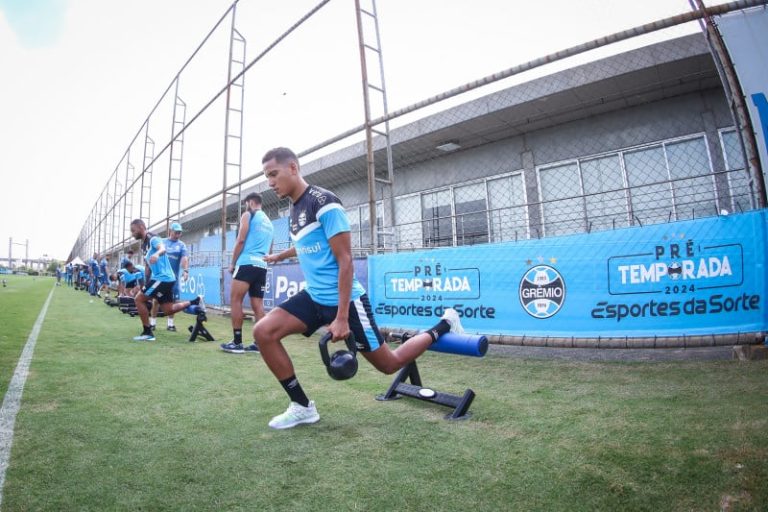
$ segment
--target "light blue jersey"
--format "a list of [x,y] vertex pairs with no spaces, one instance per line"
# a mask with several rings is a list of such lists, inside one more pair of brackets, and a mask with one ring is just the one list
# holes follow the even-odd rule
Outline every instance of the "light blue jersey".
[[149,265],[151,272],[151,279],[158,282],[171,282],[176,281],[176,277],[171,266],[170,261],[167,254],[160,255],[154,264],[150,263],[150,258],[158,252],[159,248],[163,243],[162,239],[148,232],[142,245],[145,262]]
[[267,265],[263,258],[270,251],[272,243],[274,228],[272,223],[266,214],[261,209],[254,212],[251,212],[248,233],[241,253],[236,262],[236,266],[250,265],[266,269]]
[[88,264],[91,269],[93,273],[94,277],[98,277],[101,275],[99,269],[99,262],[94,258],[92,258],[88,260]]
[[134,272],[132,273],[126,269],[124,269],[124,273],[122,277],[124,283],[127,284],[135,282],[141,282],[144,280],[145,272],[145,268],[140,265],[134,265]]
[[[350,231],[350,225],[340,200],[332,192],[316,186],[309,186],[295,204],[291,204],[290,221],[290,231],[302,271],[307,282],[306,291],[314,301],[322,305],[337,306],[339,301],[338,288],[339,266],[329,242],[332,237],[340,233]],[[353,275],[350,301],[354,301],[364,294],[365,290]]]
[[186,244],[180,240],[175,241],[169,238],[167,238],[163,241],[166,248],[166,253],[170,262],[170,264],[175,276],[178,278],[180,269],[181,259],[188,255]]
[[107,258],[102,258],[102,259],[99,265],[100,271],[102,275],[108,275],[108,263],[106,259]]

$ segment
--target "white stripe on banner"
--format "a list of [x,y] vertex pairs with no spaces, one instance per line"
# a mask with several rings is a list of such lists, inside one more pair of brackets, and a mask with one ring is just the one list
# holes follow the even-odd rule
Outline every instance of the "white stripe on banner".
[[0,409],[0,507],[2,504],[3,490],[7,468],[9,464],[16,416],[20,407],[21,398],[36,342],[55,288],[52,289],[36,321],[25,345]]

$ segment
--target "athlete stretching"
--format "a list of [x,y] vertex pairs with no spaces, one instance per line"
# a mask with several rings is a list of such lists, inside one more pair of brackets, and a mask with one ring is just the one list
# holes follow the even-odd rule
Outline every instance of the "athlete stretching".
[[133,338],[134,341],[154,341],[155,337],[149,323],[149,309],[148,302],[154,298],[158,301],[163,311],[168,315],[178,312],[190,305],[199,305],[202,299],[199,295],[195,300],[174,303],[173,291],[176,280],[162,239],[147,231],[145,223],[140,219],[136,219],[131,222],[130,229],[135,239],[143,241],[141,246],[146,264],[145,287],[135,298],[135,304],[142,322],[143,329],[142,334]]
[[417,358],[440,336],[450,331],[462,332],[457,312],[449,308],[434,327],[411,338],[395,350],[391,350],[384,342],[375,322],[365,290],[354,276],[351,249],[350,225],[340,200],[331,192],[320,187],[308,185],[301,175],[298,159],[289,148],[276,148],[267,152],[262,161],[265,177],[279,198],[290,198],[290,232],[294,246],[280,253],[264,257],[266,263],[274,263],[290,257],[297,257],[307,283],[307,287],[272,310],[254,326],[254,336],[258,341],[264,361],[289,395],[291,402],[287,410],[270,421],[269,426],[276,429],[287,429],[303,423],[316,423],[320,418],[314,403],[308,399],[296,377],[292,362],[281,341],[286,336],[299,333],[309,336],[322,326],[327,325],[334,341],[343,340],[353,332],[359,352],[379,371],[390,375]]

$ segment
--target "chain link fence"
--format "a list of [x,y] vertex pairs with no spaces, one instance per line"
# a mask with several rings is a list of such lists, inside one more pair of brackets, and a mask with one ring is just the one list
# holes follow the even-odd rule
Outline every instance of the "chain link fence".
[[[275,252],[291,246],[287,226],[290,204],[274,195],[259,176],[261,155],[270,147],[290,143],[296,151],[338,133],[343,134],[302,153],[302,172],[308,182],[334,191],[344,203],[351,225],[355,256],[542,239],[699,219],[764,207],[755,180],[746,167],[743,146],[707,43],[697,26],[669,22],[661,33],[654,24],[616,39],[596,41],[559,63],[559,54],[524,65],[501,80],[486,80],[492,87],[466,87],[471,93],[446,95],[448,101],[424,103],[390,119],[386,103],[377,99],[374,148],[376,185],[374,201],[368,195],[366,152],[360,128],[341,131],[360,122],[356,111],[325,104],[317,98],[346,96],[348,102],[361,105],[356,42],[349,36],[343,46],[322,47],[323,33],[332,16],[349,14],[350,5],[324,2],[297,5],[282,29],[269,31],[271,40],[246,23],[266,11],[249,14],[235,4],[226,12],[164,93],[113,172],[72,251],[84,258],[92,252],[119,252],[132,243],[128,225],[134,217],[163,232],[170,220],[182,219],[186,231],[199,238],[221,237],[221,245],[192,242],[192,266],[226,268],[241,207],[240,197],[252,189],[263,193],[265,211],[276,225]],[[283,91],[259,77],[292,73],[285,83],[306,79],[300,67],[316,57],[324,59],[345,47],[335,64],[347,80],[319,80],[310,96],[295,98],[288,84]],[[304,48],[304,61],[296,66],[285,65],[294,31],[306,30],[320,48]],[[310,138],[292,137],[290,122],[281,127],[270,121],[295,117],[318,126]],[[366,26],[369,41],[380,27],[384,40],[381,49],[386,56],[387,25],[378,21],[375,1],[362,3],[375,20]],[[371,73],[375,88],[385,90],[382,73]],[[188,86],[205,77],[203,91]],[[375,208],[375,229],[371,229],[371,208]],[[218,69],[219,80],[209,77],[212,68]],[[421,59],[435,52],[423,47]],[[376,70],[377,61],[369,58],[369,69]]]

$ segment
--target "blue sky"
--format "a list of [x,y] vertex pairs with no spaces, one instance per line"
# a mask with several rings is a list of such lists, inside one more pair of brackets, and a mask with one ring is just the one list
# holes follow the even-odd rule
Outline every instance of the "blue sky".
[[68,1],[64,0],[0,0],[0,10],[22,46],[32,48],[55,45],[63,29],[64,19]]

